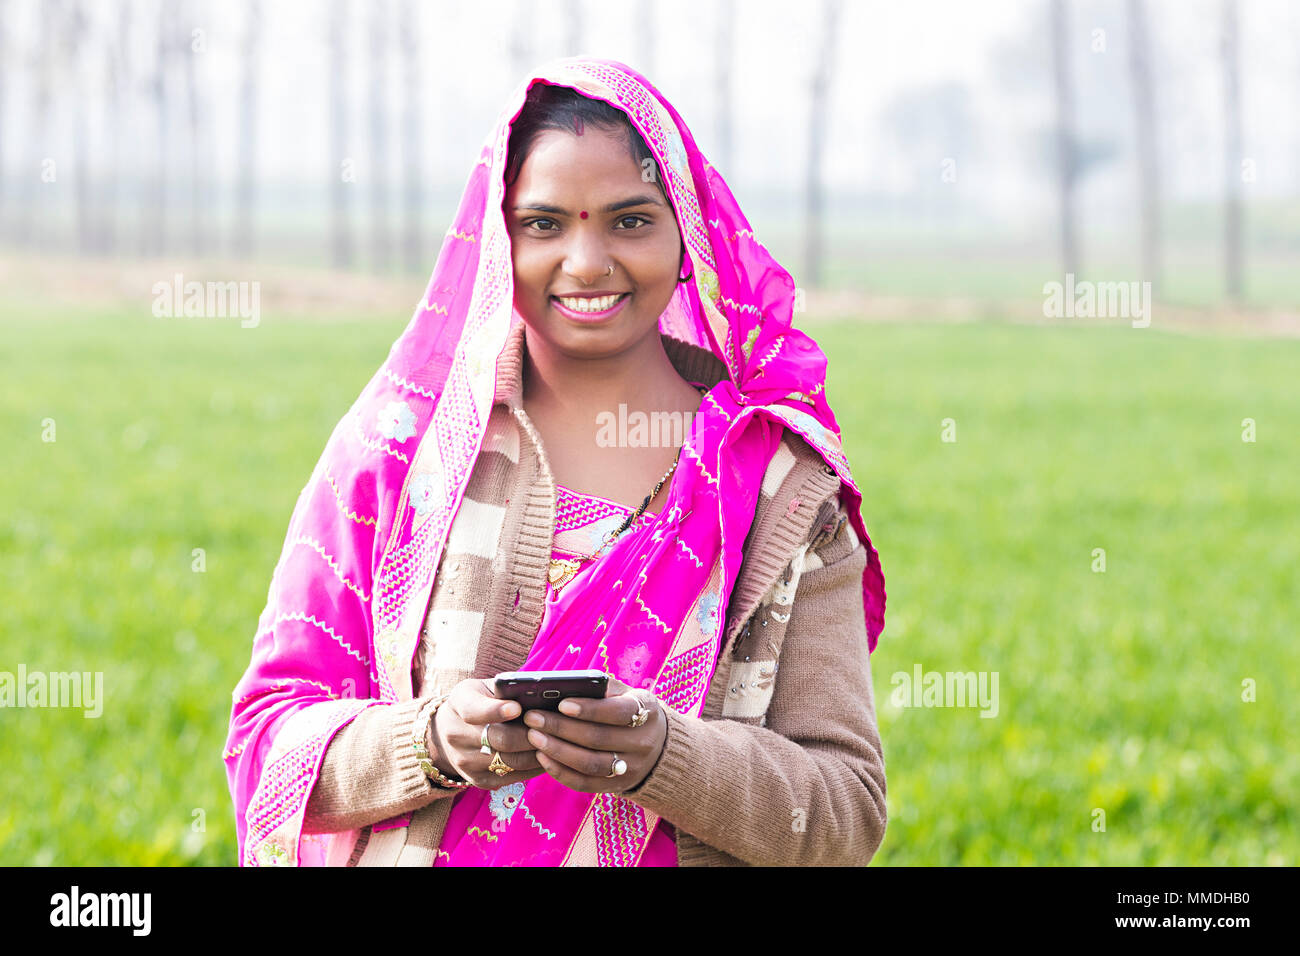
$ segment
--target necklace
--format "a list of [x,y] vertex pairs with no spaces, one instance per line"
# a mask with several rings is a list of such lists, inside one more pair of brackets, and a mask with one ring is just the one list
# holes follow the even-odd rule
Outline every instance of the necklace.
[[605,537],[600,547],[592,555],[571,559],[551,559],[548,570],[548,580],[556,593],[575,576],[584,562],[593,561],[605,552],[645,511],[675,470],[680,459],[681,448],[680,445],[672,464],[636,510],[630,513],[619,528]]

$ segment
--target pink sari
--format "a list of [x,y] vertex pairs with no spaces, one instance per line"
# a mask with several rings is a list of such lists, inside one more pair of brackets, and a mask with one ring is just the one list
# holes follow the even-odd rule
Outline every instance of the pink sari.
[[[801,434],[841,479],[841,496],[869,558],[863,580],[863,610],[871,650],[883,627],[884,577],[860,514],[860,501],[824,391],[826,359],[813,341],[792,326],[794,282],[757,241],[725,183],[699,152],[681,117],[643,77],[619,63],[575,57],[550,64],[516,88],[475,166],[423,300],[388,358],[338,425],[296,506],[254,641],[252,660],[236,690],[224,760],[236,813],[241,865],[345,863],[360,832],[303,835],[303,813],[330,738],[362,710],[412,699],[413,659],[442,549],[480,448],[495,392],[495,361],[514,322],[512,263],[501,203],[509,127],[533,81],[567,86],[624,110],[655,155],[691,262],[693,280],[679,286],[660,320],[661,332],[715,352],[729,375],[710,390],[696,415],[662,514],[633,528],[561,594],[521,669],[601,667],[630,685],[650,687],[666,706],[699,717],[721,648],[725,618],[764,473],[786,427]],[[644,865],[674,862],[661,821],[621,796],[578,794],[543,775],[516,794],[473,790],[457,795],[437,863]],[[576,644],[560,635],[589,635]]]

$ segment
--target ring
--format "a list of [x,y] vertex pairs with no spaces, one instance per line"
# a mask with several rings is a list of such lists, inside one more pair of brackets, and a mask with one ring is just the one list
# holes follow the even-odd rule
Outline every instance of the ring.
[[510,767],[503,761],[499,752],[494,752],[493,760],[489,765],[488,769],[495,773],[499,776],[503,776],[513,772],[513,768]]
[[610,265],[606,274],[611,277],[614,273],[615,269],[613,265]]
[[643,726],[648,720],[650,715],[650,711],[641,697],[638,695],[634,697],[637,701],[639,709],[632,717],[628,726],[636,728]]
[[612,765],[612,772],[606,775],[606,777],[611,777],[623,775],[627,772],[627,765],[625,761],[621,759],[615,753]]
[[480,740],[480,752],[486,755],[491,755],[493,751],[489,743],[488,736],[488,729],[491,725],[484,725]]

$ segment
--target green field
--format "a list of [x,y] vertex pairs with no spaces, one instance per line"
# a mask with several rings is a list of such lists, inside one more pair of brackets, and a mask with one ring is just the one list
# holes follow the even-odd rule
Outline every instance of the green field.
[[[1152,329],[978,325],[890,325],[841,322],[813,330],[831,360],[830,391],[865,500],[865,518],[882,557],[889,594],[885,631],[872,661],[889,779],[889,830],[875,864],[1295,864],[1300,856],[1300,750],[1294,744],[1300,713],[1299,597],[1300,342],[1181,336]],[[103,716],[53,709],[0,710],[0,864],[234,864],[234,821],[221,758],[232,690],[243,670],[292,508],[332,430],[409,318],[312,324],[269,315],[253,330],[233,320],[156,319],[134,312],[7,313],[4,322],[0,420],[6,440],[0,548],[0,671],[103,671]],[[987,720],[975,709],[895,707],[891,675],[923,670],[998,672],[999,714]],[[1244,418],[1255,420],[1256,442],[1242,442]],[[956,441],[940,440],[944,419],[953,419]],[[1105,549],[1106,572],[1093,571],[1096,548]],[[203,548],[206,570],[192,571],[194,549]],[[1253,681],[1255,701],[1243,701],[1243,681]]]

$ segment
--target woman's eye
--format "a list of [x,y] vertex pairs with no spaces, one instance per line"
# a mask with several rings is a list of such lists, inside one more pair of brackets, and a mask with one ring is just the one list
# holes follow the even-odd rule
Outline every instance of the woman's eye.
[[[641,216],[633,215],[621,217],[618,222],[620,228],[635,229],[641,224],[649,224],[648,220]],[[630,222],[631,226],[625,225]]]
[[525,224],[530,228],[534,228],[537,231],[556,231],[552,227],[556,226],[555,220],[546,219],[534,219]]

